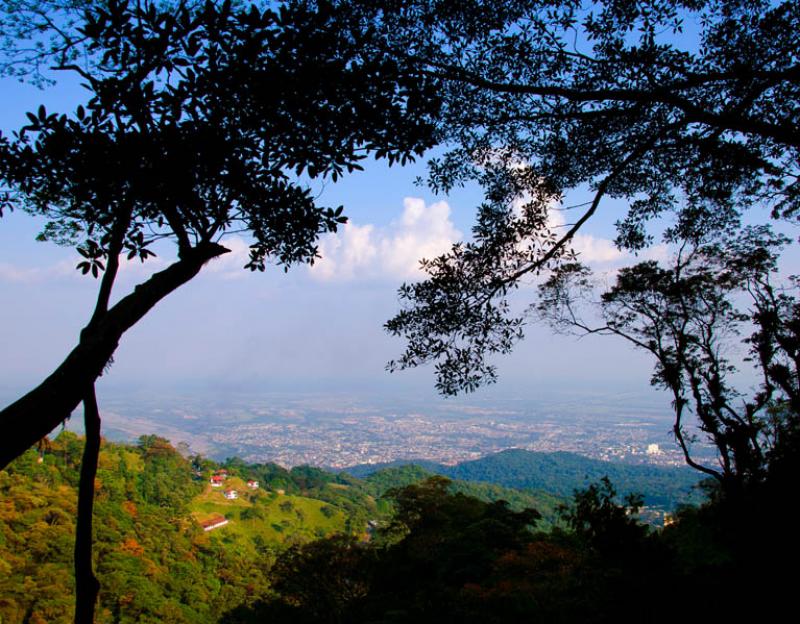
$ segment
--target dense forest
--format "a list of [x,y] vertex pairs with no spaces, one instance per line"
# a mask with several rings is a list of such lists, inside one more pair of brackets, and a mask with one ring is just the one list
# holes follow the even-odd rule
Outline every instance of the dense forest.
[[[98,622],[212,622],[231,604],[243,604],[251,594],[266,591],[269,559],[252,557],[234,542],[226,544],[205,534],[189,515],[189,502],[204,489],[194,480],[190,464],[162,439],[146,438],[136,447],[104,445],[96,485],[96,565],[102,584]],[[77,481],[83,442],[67,431],[58,436],[42,455],[30,450],[0,473],[2,512],[0,519],[0,597],[0,622],[67,622],[72,620],[74,587],[72,569]]]
[[[678,509],[676,522],[661,530],[639,522],[640,496],[619,497],[607,478],[574,493],[571,500],[547,494],[465,481],[452,482],[414,465],[380,469],[364,479],[305,466],[288,470],[273,464],[249,464],[233,458],[221,464],[199,456],[183,457],[163,438],[143,436],[136,445],[103,443],[96,483],[95,563],[101,585],[97,622],[393,622],[418,621],[487,622],[537,616],[564,622],[612,621],[629,612],[644,613],[644,621],[668,621],[679,612],[664,605],[677,590],[698,617],[734,607],[704,602],[708,592],[724,593],[740,568],[741,557],[753,556],[735,526],[723,531],[717,503]],[[78,473],[84,439],[64,431],[58,437],[21,456],[0,473],[0,622],[70,622],[73,611],[72,553]],[[770,520],[760,512],[745,519],[753,531]],[[208,532],[202,529],[216,519],[228,522]],[[222,495],[232,489],[239,493],[233,501]],[[211,487],[212,476],[225,485]]]

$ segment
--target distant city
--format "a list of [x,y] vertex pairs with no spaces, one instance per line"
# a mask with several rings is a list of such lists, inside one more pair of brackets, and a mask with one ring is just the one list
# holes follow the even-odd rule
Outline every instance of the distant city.
[[[339,395],[289,395],[267,394],[215,397],[186,396],[137,398],[112,398],[103,400],[103,433],[111,440],[134,440],[142,434],[159,434],[186,450],[218,459],[235,456],[250,462],[272,462],[288,467],[304,464],[332,468],[423,458],[448,465],[475,459],[512,447],[538,451],[569,451],[597,459],[677,467],[685,463],[671,435],[672,419],[668,409],[660,409],[651,398],[632,395],[590,395],[544,400],[498,400],[464,399],[428,402],[402,398],[368,398]],[[710,449],[698,445],[693,452],[699,457],[711,460]],[[80,431],[80,418],[74,417],[67,427]]]

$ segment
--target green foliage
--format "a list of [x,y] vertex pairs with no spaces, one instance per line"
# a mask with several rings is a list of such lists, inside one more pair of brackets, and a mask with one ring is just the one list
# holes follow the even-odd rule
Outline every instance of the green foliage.
[[[764,569],[766,548],[778,558],[796,550],[796,540],[768,525],[783,509],[773,490],[765,490],[747,506],[734,509],[725,501],[679,512],[677,523],[658,533],[641,525],[633,512],[641,501],[633,498],[621,505],[608,478],[575,493],[558,527],[547,532],[537,510],[513,510],[508,504],[469,496],[440,475],[405,484],[427,474],[415,466],[378,472],[373,482],[345,476],[300,470],[291,485],[299,491],[302,483],[350,505],[363,500],[362,517],[333,502],[294,494],[274,495],[263,490],[245,491],[243,479],[263,467],[229,461],[228,486],[242,489],[240,498],[228,502],[218,490],[190,479],[194,467],[162,439],[148,435],[135,446],[105,443],[101,449],[96,508],[96,565],[102,586],[97,624],[145,622],[229,623],[396,622],[506,623],[510,621],[614,622],[635,611],[647,622],[673,622],[684,608],[701,620],[748,609],[728,583],[753,568],[762,574],[749,582],[762,594],[776,600],[780,580]],[[31,450],[0,473],[0,616],[3,622],[70,622],[72,610],[71,560],[80,438],[67,432],[52,441],[42,456]],[[153,484],[140,476],[152,467],[166,482],[190,483],[172,503],[154,494]],[[229,525],[204,533],[193,518],[228,515]],[[195,458],[211,472],[221,466]],[[381,488],[391,500],[371,498]],[[375,520],[367,533],[360,517]],[[678,591],[682,602],[669,600]],[[775,488],[787,486],[776,477]]]
[[282,501],[279,505],[279,509],[284,513],[289,513],[295,508],[290,500],[284,500],[286,501]]
[[353,536],[335,536],[305,545],[292,547],[278,559],[273,570],[274,588],[288,604],[293,606],[305,621],[339,623],[352,603],[363,598],[367,592],[369,579],[373,571],[369,565],[372,552],[361,548]]
[[167,440],[153,436],[142,436],[139,441],[139,446],[144,463],[143,469],[138,475],[138,489],[144,502],[170,509],[173,514],[178,515],[186,511],[186,501],[200,493],[201,485],[192,479],[189,462],[179,454],[175,450]]
[[575,493],[573,505],[562,507],[562,514],[567,525],[578,538],[585,541],[589,546],[608,558],[619,556],[627,549],[634,547],[646,536],[647,528],[636,520],[636,516],[641,508],[643,500],[641,496],[631,494],[625,497],[624,505],[617,504],[616,491],[608,477],[603,477],[601,481]]
[[[527,491],[505,487],[487,482],[481,483],[479,477],[471,480],[453,480],[449,482],[448,492],[461,494],[486,502],[505,501],[513,511],[521,511],[527,508],[534,508],[542,514],[542,526],[548,526],[557,521],[559,505],[563,503],[563,499],[541,490]],[[403,466],[381,469],[365,477],[365,484],[376,499],[385,496],[388,491],[421,482],[433,476],[434,472],[413,464]],[[452,474],[453,467],[442,466],[438,468],[446,474]],[[382,515],[388,515],[388,510]]]
[[[750,586],[759,588],[758,600],[734,581],[751,573],[747,561],[738,558],[721,534],[720,508],[713,505],[680,513],[679,522],[662,533],[650,532],[631,515],[640,501],[631,498],[628,505],[617,504],[613,485],[607,479],[575,493],[574,500],[564,511],[568,525],[547,534],[530,530],[537,518],[535,511],[513,512],[506,506],[448,492],[448,481],[440,476],[392,491],[396,516],[368,543],[358,544],[351,538],[333,538],[295,547],[279,556],[274,570],[276,597],[228,612],[221,621],[227,624],[269,621],[275,623],[347,622],[351,624],[416,622],[504,624],[517,621],[610,624],[632,617],[654,624],[714,621],[718,618],[734,619],[773,612],[760,598],[763,594],[788,606],[787,582],[770,587],[759,579],[750,578]],[[763,572],[772,584],[781,572]]]
[[256,559],[260,550],[265,546],[276,549],[281,549],[294,543],[311,540],[323,536],[346,531],[348,516],[344,510],[333,508],[328,515],[321,510],[329,505],[313,498],[290,494],[273,496],[261,490],[245,494],[239,489],[242,482],[235,477],[229,477],[226,486],[239,490],[239,498],[232,500],[225,499],[221,491],[213,488],[208,488],[189,502],[188,509],[197,521],[203,521],[221,514],[231,520],[230,524],[209,534],[212,541],[235,538],[239,552]]
[[696,501],[701,497],[692,495],[692,489],[700,479],[690,469],[669,469],[650,466],[629,465],[590,459],[572,453],[562,452],[542,454],[519,450],[509,450],[495,455],[459,465],[452,475],[460,478],[498,483],[511,487],[541,489],[567,498],[575,490],[607,476],[625,493],[637,492],[643,494],[645,503],[673,507],[677,502]]
[[336,622],[437,620],[451,621],[464,612],[459,599],[464,582],[486,578],[491,572],[492,565],[503,552],[520,548],[532,539],[530,528],[539,518],[535,511],[512,512],[502,503],[487,503],[459,494],[448,494],[448,481],[440,477],[432,477],[424,482],[390,491],[396,511],[393,522],[378,531],[379,539],[358,545],[353,538],[337,537],[293,548],[280,556],[274,569],[275,586],[281,597],[257,605],[251,611],[240,610],[227,616],[225,622],[255,621],[259,618],[279,622]]

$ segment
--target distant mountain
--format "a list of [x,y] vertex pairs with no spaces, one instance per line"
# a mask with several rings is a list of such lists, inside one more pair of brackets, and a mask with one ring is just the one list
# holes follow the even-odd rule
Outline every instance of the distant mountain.
[[681,503],[699,502],[703,497],[696,487],[702,476],[689,468],[671,468],[602,461],[567,452],[537,452],[520,449],[509,449],[480,459],[449,466],[427,461],[405,461],[371,465],[359,465],[344,470],[351,475],[363,478],[384,468],[412,464],[418,465],[430,472],[458,480],[489,483],[509,488],[543,491],[561,497],[570,497],[574,491],[608,475],[620,495],[637,492],[645,497],[645,504],[672,508]]

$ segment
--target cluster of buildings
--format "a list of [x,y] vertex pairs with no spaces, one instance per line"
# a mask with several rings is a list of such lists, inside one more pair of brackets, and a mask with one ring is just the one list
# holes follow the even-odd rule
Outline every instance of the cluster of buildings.
[[401,413],[377,408],[360,413],[323,414],[310,410],[289,418],[278,415],[215,427],[207,437],[212,443],[249,462],[271,461],[283,466],[309,465],[342,468],[360,464],[384,463],[400,459],[425,459],[449,465],[476,459],[510,448],[520,448],[543,452],[567,451],[598,459],[665,466],[683,466],[683,455],[670,436],[671,416],[631,406],[627,409],[570,404],[561,408],[539,412],[520,406],[512,406],[505,410],[455,408],[445,413],[424,410]]
[[[214,472],[211,476],[209,481],[212,488],[220,488],[224,487],[229,475],[227,469],[221,469]],[[223,494],[226,499],[233,500],[238,498],[238,491],[231,488],[229,488],[224,490]],[[248,480],[246,483],[247,487],[252,490],[256,490],[260,488],[260,483],[256,480]]]

